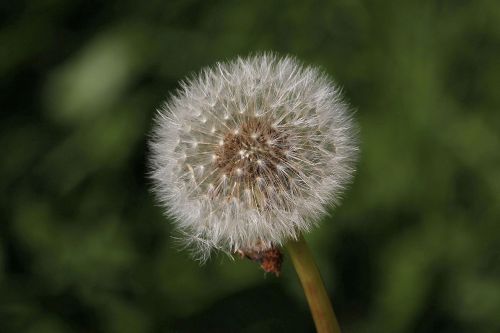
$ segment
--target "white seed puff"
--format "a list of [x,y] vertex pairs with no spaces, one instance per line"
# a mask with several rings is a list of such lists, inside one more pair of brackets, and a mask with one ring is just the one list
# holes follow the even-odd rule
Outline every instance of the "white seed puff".
[[358,151],[353,123],[348,106],[343,102],[339,88],[318,69],[304,66],[293,57],[280,58],[273,54],[261,54],[216,65],[183,82],[179,91],[159,110],[151,143],[151,176],[154,181],[154,191],[182,234],[186,245],[202,260],[207,259],[213,249],[232,252],[271,248],[312,228],[330,205],[337,203],[344,188],[351,180]]

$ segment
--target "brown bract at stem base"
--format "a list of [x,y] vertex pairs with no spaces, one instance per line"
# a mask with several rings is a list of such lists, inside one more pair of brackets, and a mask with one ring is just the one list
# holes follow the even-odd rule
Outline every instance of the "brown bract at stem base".
[[278,248],[273,247],[266,250],[238,250],[237,252],[242,258],[246,258],[260,264],[260,267],[266,272],[275,274],[278,278],[281,272],[281,268],[283,260],[283,256],[281,252]]

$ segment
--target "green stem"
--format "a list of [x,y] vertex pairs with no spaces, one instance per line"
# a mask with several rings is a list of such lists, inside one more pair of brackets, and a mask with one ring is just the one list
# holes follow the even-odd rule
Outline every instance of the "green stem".
[[303,287],[315,324],[318,333],[341,333],[338,323],[318,269],[310,251],[302,235],[297,240],[288,242],[287,247],[289,253],[296,271]]

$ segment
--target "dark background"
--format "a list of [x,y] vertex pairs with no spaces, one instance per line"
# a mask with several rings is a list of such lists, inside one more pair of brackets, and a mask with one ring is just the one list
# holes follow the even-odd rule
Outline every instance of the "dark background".
[[342,85],[346,97],[357,110],[356,117],[360,125],[362,155],[355,181],[340,207],[307,237],[320,266],[344,332],[500,332],[500,4],[497,0],[455,1],[252,1],[72,1],[54,0],[12,1],[0,2],[0,159],[0,332],[313,332],[313,323],[290,261],[285,259],[282,278],[265,275],[255,264],[218,255],[201,267],[173,244],[170,224],[153,200],[146,174],[147,143],[155,110],[177,86],[180,79],[214,62],[263,50],[295,55],[306,63],[320,66]]

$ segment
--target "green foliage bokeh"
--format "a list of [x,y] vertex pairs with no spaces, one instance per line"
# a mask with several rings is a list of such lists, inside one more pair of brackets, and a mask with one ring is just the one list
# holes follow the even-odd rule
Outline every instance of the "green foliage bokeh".
[[4,1],[0,6],[0,148],[0,332],[313,332],[313,324],[298,282],[288,259],[281,278],[265,275],[255,264],[218,255],[201,268],[171,239],[171,225],[151,196],[147,176],[147,143],[155,110],[177,87],[180,79],[220,60],[261,50],[294,55],[307,63],[320,66],[341,85],[349,102],[356,108],[362,152],[356,179],[340,207],[308,236],[344,332],[500,332],[500,2],[493,0],[461,1],[236,1],[95,1],[35,0],[31,1]]

